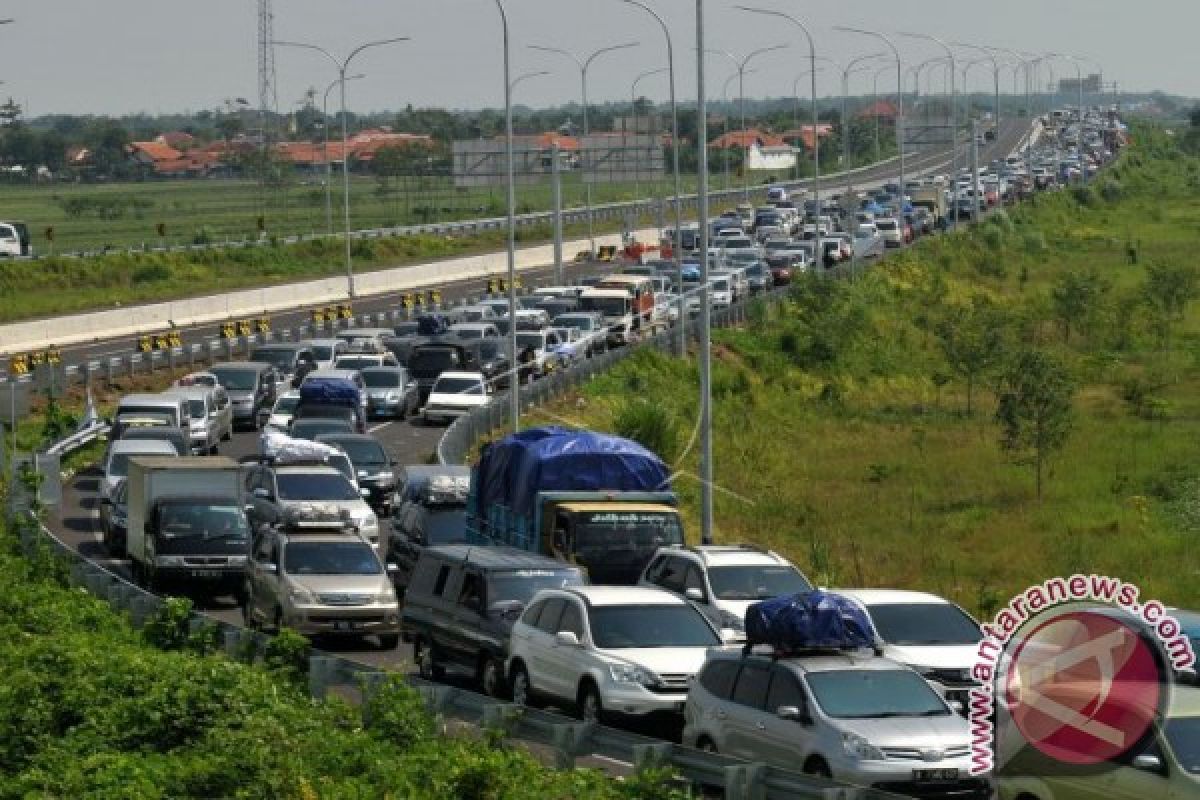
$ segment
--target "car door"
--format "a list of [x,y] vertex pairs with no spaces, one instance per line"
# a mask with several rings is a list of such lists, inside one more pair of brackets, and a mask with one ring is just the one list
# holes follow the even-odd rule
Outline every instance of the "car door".
[[727,753],[750,760],[760,760],[759,748],[765,732],[765,710],[771,675],[770,664],[763,662],[748,661],[742,665],[734,685],[728,716],[725,721]]
[[220,431],[223,438],[228,438],[232,435],[233,425],[233,409],[227,392],[223,387],[217,386],[214,390]]
[[[587,636],[584,623],[585,615],[580,601],[569,597],[565,602],[563,609],[551,636],[551,646],[547,659],[549,667],[549,684],[553,693],[566,700],[574,700],[581,677],[587,666],[589,651],[593,648],[589,637]],[[559,631],[568,631],[575,634],[580,643],[578,647],[558,643],[556,637]]]
[[538,692],[560,697],[561,685],[555,680],[553,654],[558,623],[566,606],[565,600],[559,597],[553,597],[548,599],[536,620],[532,622],[525,645],[526,663],[531,683]]
[[775,664],[759,729],[756,722],[755,739],[760,759],[768,763],[785,768],[804,762],[812,749],[815,738],[813,725],[794,719],[783,719],[778,716],[778,709],[786,707],[795,707],[800,713],[801,719],[810,718],[811,706],[807,694],[797,676],[784,666]]
[[430,609],[430,626],[429,633],[439,660],[451,659],[456,645],[454,630],[455,623],[454,611],[461,584],[462,568],[458,565],[442,564],[439,569],[429,601]]
[[486,606],[486,589],[484,576],[479,570],[468,567],[463,572],[461,583],[452,613],[453,622],[447,636],[446,657],[460,665],[474,668],[477,664],[481,645],[480,638]]
[[250,562],[247,579],[249,586],[249,599],[248,604],[250,613],[254,618],[264,621],[269,621],[274,608],[273,587],[267,576],[271,569],[278,569],[277,548],[277,537],[273,534],[260,534],[255,541]]

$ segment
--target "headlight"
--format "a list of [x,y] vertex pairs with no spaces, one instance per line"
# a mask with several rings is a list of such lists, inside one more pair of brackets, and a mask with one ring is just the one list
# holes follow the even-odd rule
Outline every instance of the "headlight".
[[385,587],[385,589],[376,596],[376,602],[384,604],[393,604],[399,602],[394,590],[390,585]]
[[289,598],[292,602],[302,604],[317,604],[316,596],[312,592],[300,585],[293,584],[288,587]]
[[385,400],[390,401],[397,401],[401,398],[397,391],[388,391],[385,396]]
[[847,755],[855,760],[874,761],[880,761],[885,760],[885,756],[880,749],[874,746],[865,738],[855,733],[843,733],[843,746]]
[[388,483],[393,482],[395,477],[393,472],[389,471],[381,471],[376,477],[377,481]]
[[622,664],[614,664],[608,666],[611,678],[614,682],[639,684],[645,686],[653,685],[657,679],[653,674],[639,667]]
[[156,567],[169,568],[181,567],[185,564],[183,558],[179,556],[158,556],[154,559]]

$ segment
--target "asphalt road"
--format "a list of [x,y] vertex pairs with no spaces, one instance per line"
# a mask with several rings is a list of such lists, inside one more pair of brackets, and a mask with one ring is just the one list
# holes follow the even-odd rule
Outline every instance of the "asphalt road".
[[[101,543],[97,498],[100,473],[96,468],[79,473],[64,486],[62,506],[47,520],[51,529],[80,554],[126,577],[130,577],[127,560],[110,558]],[[375,422],[372,430],[395,460],[402,464],[428,463],[445,428],[428,427],[411,420]],[[319,642],[319,646],[326,650],[377,668],[414,671],[411,648],[402,643],[396,650],[382,651],[369,640],[361,643],[338,641]],[[996,141],[981,149],[981,163],[1006,155],[1014,149],[1024,135],[1025,127],[1017,120],[1003,127]],[[234,433],[232,441],[220,445],[221,454],[236,458],[256,452],[257,441],[255,433]],[[948,153],[913,159],[907,174],[914,175],[948,171]],[[224,621],[241,624],[241,615],[230,597],[200,606],[209,614]],[[527,273],[527,285],[551,285],[554,270],[547,268]],[[639,724],[636,732],[676,739],[679,732],[672,726],[652,726],[649,730]],[[578,276],[608,269],[602,265],[570,265],[571,275]],[[447,288],[446,294],[452,298],[457,293],[478,293],[482,287],[477,284],[466,284]],[[387,308],[396,298],[373,298],[369,304],[377,309]],[[890,181],[896,176],[893,170],[876,178],[875,183]],[[860,188],[869,185],[861,179],[854,186]]]

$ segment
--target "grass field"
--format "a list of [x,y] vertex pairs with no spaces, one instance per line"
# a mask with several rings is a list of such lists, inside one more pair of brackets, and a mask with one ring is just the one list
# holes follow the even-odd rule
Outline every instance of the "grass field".
[[[983,614],[1028,585],[1056,575],[1093,570],[1138,582],[1146,595],[1184,606],[1200,606],[1196,537],[1200,527],[1200,321],[1192,262],[1200,242],[1200,162],[1183,156],[1161,137],[1143,130],[1138,146],[1091,191],[1046,196],[966,235],[928,240],[851,282],[804,281],[782,307],[759,310],[755,324],[714,335],[716,530],[718,541],[750,541],[781,550],[823,586],[891,586],[938,591]],[[980,297],[986,298],[1008,354],[1030,348],[1062,360],[1074,382],[1073,427],[1065,448],[1050,459],[1043,499],[1036,496],[1033,470],[1002,449],[996,417],[998,365],[976,380],[973,415],[967,416],[964,380],[952,371],[940,345],[943,322],[957,320]],[[696,364],[644,351],[543,414],[541,419],[638,434],[682,472],[676,482],[694,535],[698,539],[698,461],[692,437],[698,409]],[[1169,328],[1146,298],[1149,267],[1176,266],[1192,280],[1192,293]],[[1095,273],[1095,291],[1066,336],[1054,297],[1073,278]],[[1137,264],[1130,263],[1129,242],[1138,248]]]

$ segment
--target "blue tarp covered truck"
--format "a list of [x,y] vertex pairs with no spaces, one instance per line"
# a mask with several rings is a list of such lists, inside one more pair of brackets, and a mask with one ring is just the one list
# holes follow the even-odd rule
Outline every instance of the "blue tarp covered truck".
[[479,464],[473,469],[467,509],[467,541],[478,544],[503,544],[556,557],[586,568],[592,583],[633,584],[659,547],[684,543],[683,530],[667,467],[654,453],[631,441],[600,433],[548,427],[527,430],[485,446]]

